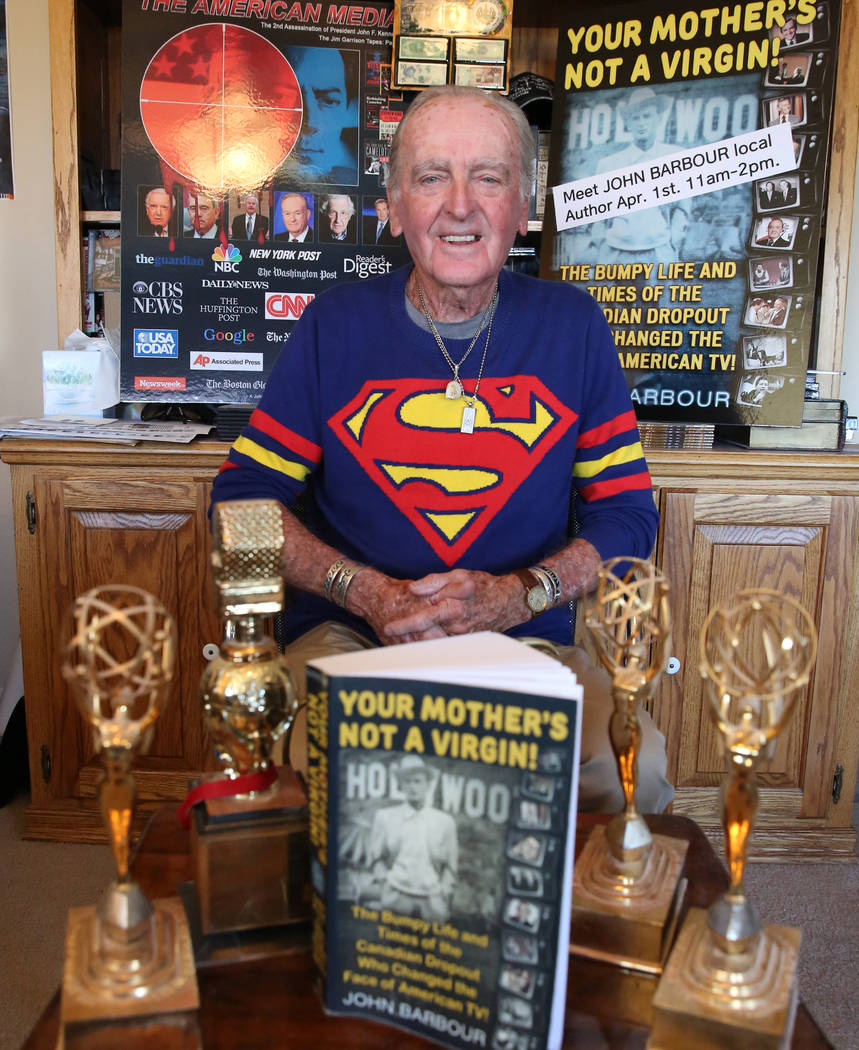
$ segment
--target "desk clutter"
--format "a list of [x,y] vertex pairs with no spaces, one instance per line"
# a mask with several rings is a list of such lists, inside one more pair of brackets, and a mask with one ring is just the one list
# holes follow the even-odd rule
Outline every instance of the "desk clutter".
[[[62,1046],[99,1047],[118,1026],[129,1050],[138,1038],[151,1045],[200,1046],[198,970],[309,949],[325,1011],[390,1024],[443,1046],[555,1050],[569,1045],[568,984],[595,975],[621,1020],[636,1010],[651,1050],[790,1046],[797,1003],[798,930],[763,926],[742,880],[758,804],[756,770],[787,723],[815,662],[816,632],[808,613],[788,596],[764,589],[739,591],[711,610],[701,630],[699,664],[730,770],[721,793],[729,887],[707,910],[696,907],[695,864],[687,864],[688,839],[650,831],[669,818],[643,818],[636,808],[640,705],[646,704],[671,657],[670,585],[650,561],[618,558],[602,564],[585,621],[612,684],[614,711],[607,726],[624,800],[623,811],[595,829],[574,864],[582,688],[571,671],[539,649],[490,632],[325,657],[308,664],[306,773],[275,766],[275,747],[301,709],[289,669],[268,632],[268,620],[283,607],[283,525],[275,501],[221,502],[213,516],[215,601],[224,636],[200,683],[203,716],[221,771],[194,784],[179,815],[190,827],[194,882],[180,886],[180,896],[149,901],[132,877],[130,833],[135,793],[131,769],[168,697],[177,662],[173,618],[152,595],[133,587],[99,587],[77,598],[69,617],[63,667],[84,718],[95,731],[105,770],[99,797],[118,873],[98,907],[70,911],[60,1013]],[[640,975],[635,1004],[618,975]]]

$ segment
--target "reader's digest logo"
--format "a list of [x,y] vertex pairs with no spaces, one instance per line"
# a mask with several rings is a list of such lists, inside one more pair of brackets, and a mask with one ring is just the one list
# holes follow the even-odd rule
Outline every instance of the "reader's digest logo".
[[211,257],[215,264],[215,271],[220,272],[229,272],[233,273],[238,272],[238,264],[242,259],[241,253],[232,243],[228,243],[225,249],[220,243],[213,252]]
[[133,329],[133,357],[138,358],[178,358],[179,350],[178,330],[144,329]]

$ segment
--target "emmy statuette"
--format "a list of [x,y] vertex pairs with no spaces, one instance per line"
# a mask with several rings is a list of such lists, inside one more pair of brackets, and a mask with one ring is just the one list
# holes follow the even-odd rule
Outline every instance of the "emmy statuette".
[[204,716],[223,774],[200,785],[188,796],[202,799],[192,810],[191,835],[199,929],[205,935],[269,929],[303,921],[309,917],[309,848],[306,799],[295,773],[290,768],[276,769],[271,758],[274,745],[291,724],[298,706],[288,668],[270,633],[270,618],[282,609],[284,592],[282,573],[283,531],[279,505],[270,499],[218,503],[213,514],[213,563],[217,610],[224,628],[218,656],[209,663],[201,679],[200,692]]
[[177,897],[149,901],[131,875],[129,838],[136,791],[131,771],[135,752],[145,746],[147,735],[162,709],[174,671],[176,646],[173,620],[157,600],[147,592],[131,586],[112,585],[95,588],[76,599],[69,613],[63,652],[63,671],[84,718],[95,730],[105,770],[99,791],[100,805],[118,872],[97,907],[72,908],[69,913],[61,1004],[62,1038],[66,1047],[89,1045],[88,1039],[105,1039],[105,1025],[120,1025],[124,1044],[134,1045],[134,1023],[145,1024],[145,1030],[163,1046],[174,1046],[179,1029],[196,1030],[195,1013],[199,1003],[190,936],[181,902]]
[[[600,565],[597,586],[587,608],[586,623],[604,667],[611,674],[614,710],[608,727],[624,798],[624,809],[605,826],[594,829],[574,869],[571,952],[651,974],[658,974],[671,945],[687,883],[683,876],[687,843],[665,836],[653,835],[636,807],[637,766],[641,735],[638,707],[649,700],[668,660],[671,630],[667,581],[649,561],[617,557]],[[625,566],[624,575],[614,575]]]
[[749,1050],[779,1050],[790,1045],[797,1000],[796,969],[801,931],[776,925],[763,928],[757,910],[745,894],[743,879],[748,844],[758,808],[756,768],[788,721],[800,692],[809,679],[816,652],[816,630],[809,614],[793,600],[772,590],[742,590],[710,612],[700,634],[700,663],[713,715],[730,761],[730,773],[721,790],[726,854],[730,879],[729,889],[708,910],[690,909],[653,1000],[654,1017],[649,1046],[652,1050],[701,1050],[717,1046],[737,1046]]

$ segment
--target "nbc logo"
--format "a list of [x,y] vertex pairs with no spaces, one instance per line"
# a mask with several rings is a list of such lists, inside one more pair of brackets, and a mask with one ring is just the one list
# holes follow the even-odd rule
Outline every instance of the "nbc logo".
[[241,252],[231,243],[224,248],[221,244],[217,246],[211,257],[215,264],[214,268],[216,272],[225,272],[234,273],[238,272],[238,264],[242,259]]

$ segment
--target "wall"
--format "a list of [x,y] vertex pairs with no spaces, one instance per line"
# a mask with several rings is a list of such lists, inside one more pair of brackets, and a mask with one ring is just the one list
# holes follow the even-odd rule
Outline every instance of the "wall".
[[[0,201],[0,416],[42,414],[40,350],[56,346],[57,319],[55,293],[54,232],[49,45],[49,0],[6,0],[15,197],[13,201]],[[2,693],[18,638],[17,600],[9,468],[0,463],[0,689]]]

